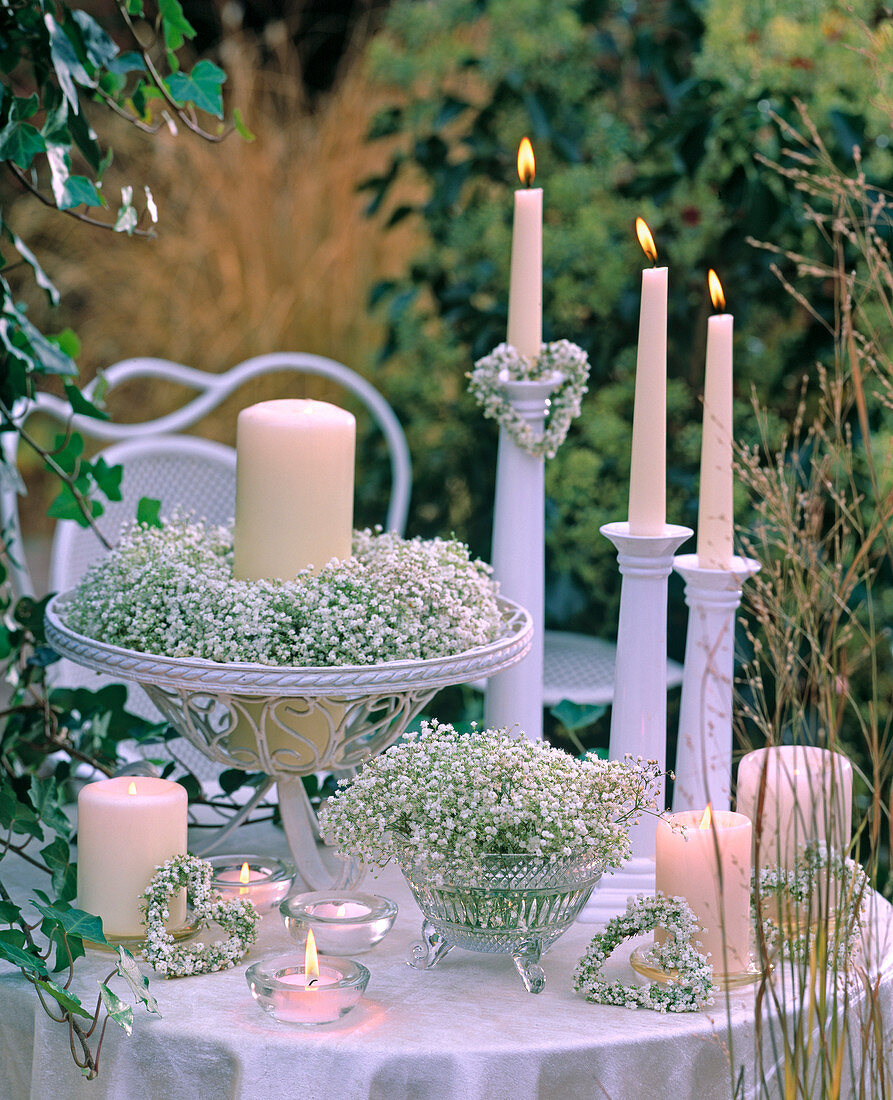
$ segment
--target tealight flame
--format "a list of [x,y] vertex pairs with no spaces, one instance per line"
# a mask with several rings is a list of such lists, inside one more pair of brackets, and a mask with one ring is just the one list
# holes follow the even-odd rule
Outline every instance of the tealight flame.
[[343,903],[337,906],[335,916],[338,918],[343,918],[346,913],[346,903]]
[[312,929],[308,929],[308,933],[305,954],[305,965],[306,987],[311,989],[318,983],[319,975],[319,969],[318,954]]
[[649,260],[654,264],[657,259],[657,254],[655,242],[650,230],[643,218],[637,216],[635,224],[636,231],[639,243]]
[[711,268],[708,272],[708,284],[711,300],[714,308],[722,311],[725,307],[725,298],[721,283],[715,271]]
[[531,186],[535,178],[535,159],[532,145],[529,139],[525,136],[522,140],[519,146],[517,161],[517,169],[520,180],[526,186]]
[[250,874],[249,867],[246,860],[241,866],[239,878],[240,883],[245,884],[249,883],[250,879]]
[[136,786],[135,781],[131,781],[128,788],[128,795],[137,795],[137,790]]
[[708,802],[698,828],[704,830],[709,829],[712,824],[712,804]]

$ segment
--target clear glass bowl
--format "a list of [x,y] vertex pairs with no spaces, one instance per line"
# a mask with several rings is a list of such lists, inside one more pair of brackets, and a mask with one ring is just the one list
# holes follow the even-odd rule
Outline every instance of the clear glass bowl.
[[419,969],[431,969],[453,946],[480,952],[510,954],[529,992],[540,993],[545,985],[545,975],[539,964],[540,958],[575,921],[602,875],[603,864],[590,852],[555,860],[526,854],[485,855],[479,869],[472,871],[431,864],[407,852],[400,859],[401,869],[424,917],[421,942],[412,945],[409,964]]
[[[252,901],[259,913],[263,914],[277,907],[292,887],[296,872],[294,864],[287,860],[274,857],[242,853],[212,856],[207,858],[212,867],[212,888],[226,900],[232,900],[244,897]],[[246,863],[251,877],[245,885],[240,882],[239,875],[242,865]]]
[[246,969],[246,980],[252,995],[262,1009],[280,1021],[308,1027],[331,1023],[340,1019],[355,1007],[365,990],[370,976],[369,969],[354,961],[319,955],[319,976],[308,980],[305,964],[293,956],[281,955],[256,962]]
[[356,892],[314,891],[300,894],[284,899],[279,908],[286,927],[293,938],[300,943],[306,942],[308,929],[312,929],[318,950],[331,956],[350,956],[367,952],[382,940],[392,927],[398,911],[397,903],[377,895]]

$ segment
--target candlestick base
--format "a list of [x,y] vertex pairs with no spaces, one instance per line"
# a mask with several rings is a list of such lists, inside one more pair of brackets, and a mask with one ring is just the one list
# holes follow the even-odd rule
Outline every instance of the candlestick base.
[[581,923],[603,924],[613,917],[625,912],[629,898],[640,894],[655,895],[655,858],[633,857],[624,866],[602,879],[578,918]]
[[[723,991],[743,988],[757,983],[765,979],[774,968],[774,964],[770,961],[766,967],[761,966],[759,957],[753,949],[750,953],[750,961],[746,967],[739,971],[726,974],[714,972],[713,981],[714,986]],[[678,978],[678,972],[674,970],[665,971],[652,961],[649,947],[640,946],[633,950],[629,961],[633,970],[649,980],[663,984],[674,981]]]
[[[105,944],[83,939],[84,947],[99,952],[109,954],[116,954],[119,946],[125,948],[133,954],[140,952],[146,944],[145,932],[137,936],[119,936],[107,935]],[[176,929],[168,929],[169,933],[176,942],[182,942],[197,934],[201,929],[202,925],[200,920],[192,912],[187,912],[186,922]]]

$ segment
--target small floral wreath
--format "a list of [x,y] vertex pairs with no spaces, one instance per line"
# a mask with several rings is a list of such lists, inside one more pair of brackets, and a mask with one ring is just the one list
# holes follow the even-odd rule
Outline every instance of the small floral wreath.
[[782,908],[798,909],[809,906],[819,882],[819,874],[826,870],[830,881],[836,884],[834,894],[839,901],[836,916],[837,931],[828,935],[835,953],[836,970],[841,973],[847,972],[854,960],[860,939],[865,900],[870,888],[868,876],[860,864],[814,842],[806,845],[798,856],[797,869],[793,871],[777,866],[763,869],[753,874],[752,913],[755,926],[757,921],[757,897],[760,901],[762,933],[768,950],[781,949],[794,960],[808,963],[820,927],[813,922],[797,936],[783,936],[774,917],[775,907],[768,913],[767,899],[777,898]]
[[[212,887],[212,867],[210,863],[189,854],[171,858],[158,868],[142,897],[141,908],[147,931],[143,956],[159,973],[169,978],[208,973],[230,968],[240,961],[256,938],[260,917],[252,902],[246,898],[223,901]],[[199,929],[216,922],[228,935],[228,939],[215,941],[211,944],[197,943],[176,947],[173,935],[165,928],[171,897],[181,888],[186,888]]]
[[[586,391],[590,367],[587,353],[577,345],[565,340],[542,345],[537,361],[532,363],[509,344],[500,344],[489,354],[476,362],[473,371],[469,373],[469,390],[481,407],[486,418],[496,419],[506,430],[515,443],[529,454],[552,458],[565,439],[571,423],[580,414],[582,398]],[[535,435],[531,427],[506,397],[504,382],[509,381],[543,381],[556,374],[560,376],[559,384],[551,396],[548,420],[542,436]]]
[[[641,895],[629,900],[625,913],[609,920],[604,931],[593,938],[574,973],[574,988],[592,1002],[629,1008],[643,1007],[662,1012],[698,1011],[704,1004],[712,1004],[713,966],[704,955],[698,952],[692,937],[703,930],[686,900],[680,897],[666,898],[662,896]],[[651,983],[646,986],[630,986],[617,981],[607,982],[603,975],[604,964],[619,944],[625,940],[652,930],[659,926],[669,933],[663,944],[655,944],[648,954],[649,961],[664,971],[676,971],[677,976],[664,983]]]

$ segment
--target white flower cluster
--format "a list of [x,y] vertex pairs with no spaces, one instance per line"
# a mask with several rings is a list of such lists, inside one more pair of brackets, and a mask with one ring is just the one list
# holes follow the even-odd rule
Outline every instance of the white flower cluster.
[[[852,859],[846,859],[814,841],[804,846],[798,856],[796,872],[780,867],[764,868],[753,874],[752,917],[757,922],[757,897],[762,917],[762,933],[768,950],[781,949],[792,959],[808,963],[814,955],[820,935],[828,934],[828,943],[821,947],[829,953],[832,968],[838,976],[845,975],[851,968],[860,942],[865,901],[870,891],[869,879],[863,867]],[[782,935],[775,918],[779,908],[783,915],[802,925],[801,935]],[[819,891],[828,904],[822,921],[812,909]],[[827,876],[828,887],[821,881]]]
[[393,533],[355,532],[352,558],[327,564],[317,575],[306,569],[290,581],[239,581],[232,576],[232,529],[193,523],[178,513],[159,528],[135,523],[125,528],[117,545],[85,575],[69,605],[68,624],[82,634],[130,649],[174,657],[195,657],[222,663],[243,662],[283,666],[367,665],[390,661],[448,656],[489,643],[497,636],[501,622],[490,566],[470,558],[466,545],[454,540],[405,540]]
[[[143,955],[156,971],[169,978],[209,973],[230,968],[240,961],[256,938],[260,918],[253,903],[245,897],[225,901],[212,889],[212,864],[195,856],[181,855],[172,858],[159,867],[142,897],[141,906],[147,931]],[[165,927],[171,897],[185,887],[199,928],[215,922],[228,934],[228,938],[209,944],[197,943],[177,947],[173,936]]]
[[[699,942],[692,938],[703,931],[685,898],[641,895],[629,900],[625,913],[608,920],[604,931],[594,937],[574,972],[574,988],[592,1002],[629,1008],[647,1008],[662,1012],[696,1012],[703,1005],[712,1003],[713,983],[713,968],[706,956],[698,952]],[[629,986],[617,980],[607,982],[602,971],[606,961],[621,942],[657,928],[664,928],[668,933],[664,942],[649,949],[649,961],[666,972],[675,971],[677,975],[665,982],[653,982],[646,986]]]
[[[496,419],[508,432],[516,444],[530,454],[552,458],[565,439],[571,423],[579,415],[583,396],[586,392],[590,366],[586,353],[577,345],[565,340],[542,345],[539,357],[533,363],[520,355],[514,347],[505,343],[499,345],[488,355],[478,360],[469,375],[469,390],[481,407],[486,418]],[[529,423],[512,407],[506,395],[504,381],[543,381],[556,374],[560,375],[561,381],[551,396],[548,419],[542,436],[535,435]]]
[[421,729],[365,764],[356,777],[343,782],[321,814],[321,824],[330,840],[342,851],[381,865],[410,848],[414,857],[431,865],[476,870],[486,854],[527,853],[556,859],[592,851],[608,869],[620,865],[630,854],[628,830],[645,809],[654,810],[659,768],[656,763],[606,761],[592,757],[581,760],[547,743],[512,737],[506,730],[476,730],[459,734],[451,725],[424,721]]

